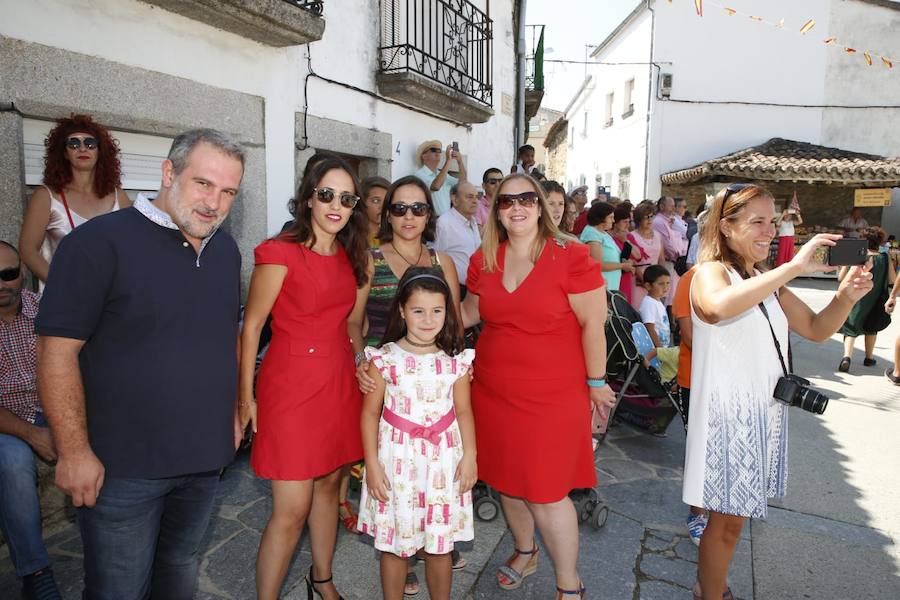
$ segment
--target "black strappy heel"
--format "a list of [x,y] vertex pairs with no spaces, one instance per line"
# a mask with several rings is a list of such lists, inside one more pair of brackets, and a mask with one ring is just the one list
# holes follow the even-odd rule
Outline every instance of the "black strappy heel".
[[[323,598],[322,594],[317,590],[313,587],[318,584],[323,584],[332,582],[333,578],[333,575],[323,580],[314,580],[312,575],[313,569],[312,564],[310,567],[309,574],[303,579],[306,583],[308,600],[315,600],[315,598]],[[344,600],[343,597],[339,595],[340,600]]]

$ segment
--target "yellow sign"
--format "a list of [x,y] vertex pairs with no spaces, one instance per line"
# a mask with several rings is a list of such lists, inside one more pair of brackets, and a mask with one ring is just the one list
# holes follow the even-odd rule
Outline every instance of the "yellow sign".
[[854,207],[881,207],[890,205],[891,195],[891,188],[884,188],[882,189],[856,189],[854,195]]

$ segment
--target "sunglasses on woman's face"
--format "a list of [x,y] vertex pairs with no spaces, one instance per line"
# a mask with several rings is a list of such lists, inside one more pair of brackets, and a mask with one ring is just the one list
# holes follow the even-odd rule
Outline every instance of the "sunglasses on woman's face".
[[16,280],[20,275],[21,271],[21,267],[12,267],[0,270],[0,280],[7,282]]
[[[318,188],[314,188],[315,195],[318,201],[329,205],[333,200],[336,193],[334,189],[327,187],[322,187]],[[339,197],[341,205],[346,208],[354,208],[361,198],[348,192],[341,192]]]
[[426,203],[417,202],[412,204],[400,203],[393,203],[389,206],[389,210],[392,215],[396,217],[402,217],[406,215],[408,210],[412,210],[412,214],[417,217],[422,217],[427,215],[430,209],[429,205]]
[[70,150],[79,150],[83,145],[86,150],[95,150],[98,146],[98,140],[93,137],[81,138],[75,137],[67,138],[66,145]]
[[517,204],[524,208],[532,208],[538,203],[538,197],[537,192],[529,191],[518,194],[498,194],[497,199],[497,203],[500,210],[506,210]]

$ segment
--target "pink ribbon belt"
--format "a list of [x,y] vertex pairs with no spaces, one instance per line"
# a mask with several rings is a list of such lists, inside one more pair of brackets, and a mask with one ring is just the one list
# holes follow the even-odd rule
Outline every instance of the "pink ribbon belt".
[[439,444],[440,440],[440,434],[450,427],[455,420],[455,412],[453,408],[438,420],[430,426],[426,427],[408,420],[400,416],[386,408],[383,409],[382,417],[385,421],[397,429],[408,434],[412,438],[419,438],[424,439],[435,445]]

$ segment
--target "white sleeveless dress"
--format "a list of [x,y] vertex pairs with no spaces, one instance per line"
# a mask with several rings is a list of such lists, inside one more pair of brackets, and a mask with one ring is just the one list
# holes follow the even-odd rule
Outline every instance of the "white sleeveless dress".
[[[787,473],[787,406],[772,397],[776,383],[783,373],[767,321],[757,306],[732,319],[712,325],[699,319],[691,303],[693,342],[691,395],[682,498],[685,503],[721,513],[749,517],[766,517],[767,498],[784,496]],[[764,301],[783,352],[788,348],[788,321],[774,293]],[[728,269],[732,284],[741,281],[740,274]]]
[[[61,200],[57,199],[50,188],[44,185],[50,197],[50,213],[44,240],[41,247],[41,254],[49,264],[62,239],[72,231],[72,223],[76,227],[84,223],[88,220],[80,215],[70,208],[71,224],[65,206]],[[118,190],[115,189],[114,204],[110,212],[119,210],[120,206],[118,200]]]

